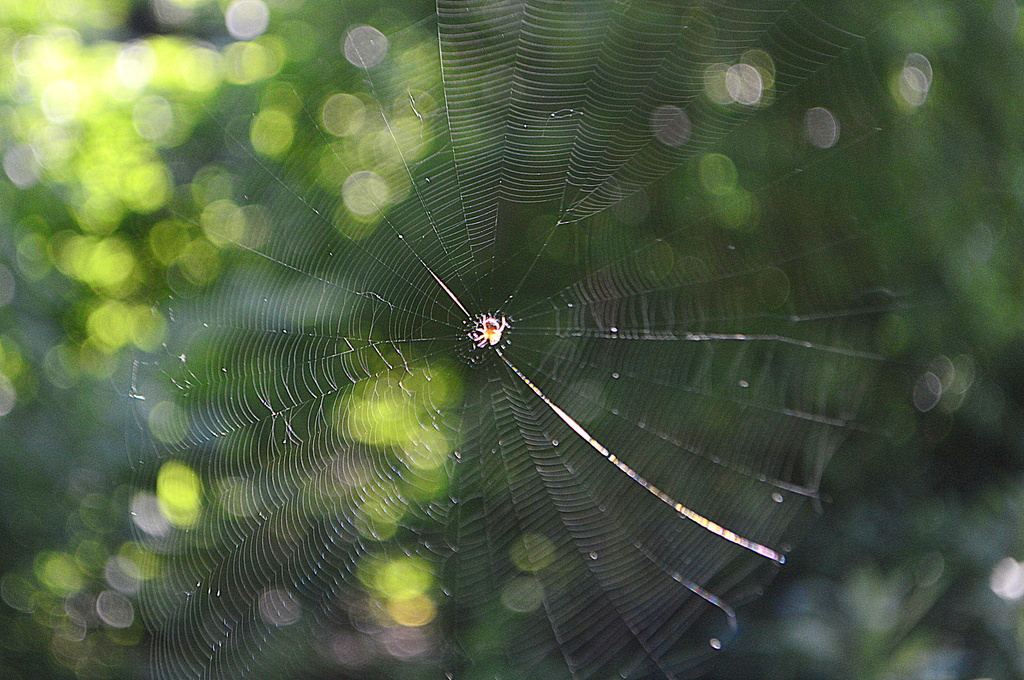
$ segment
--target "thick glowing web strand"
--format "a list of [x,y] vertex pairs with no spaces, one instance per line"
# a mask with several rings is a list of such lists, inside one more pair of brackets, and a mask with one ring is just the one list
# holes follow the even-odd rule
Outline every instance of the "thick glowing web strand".
[[560,419],[611,463],[661,501],[685,518],[728,541],[781,564],[785,562],[785,557],[776,551],[763,545],[739,535],[677,502],[612,453],[586,431],[580,424],[554,403],[528,378],[513,364],[509,361],[499,349],[494,348],[499,357]]
[[423,265],[435,280],[465,314],[471,321],[473,317],[459,299],[443,281],[422,260],[420,260]]
[[[495,352],[510,369],[564,422],[575,432],[611,463],[661,501],[666,504],[683,517],[728,541],[781,564],[785,563],[785,557],[773,549],[746,538],[716,523],[676,501],[612,453],[592,436],[574,419],[554,403],[528,378],[509,360],[499,348],[494,347]],[[463,312],[472,320],[472,316],[451,289],[428,267],[426,269]],[[717,606],[721,605],[718,597],[692,583],[686,583],[687,587],[703,598]]]
[[[562,337],[607,339],[636,341],[668,341],[709,342],[714,341],[759,342],[784,344],[825,353],[880,362],[889,360],[884,355],[874,352],[832,346],[777,334],[712,333],[687,331],[680,334],[670,330],[662,331],[640,331],[629,329],[610,330],[596,329],[585,329],[566,331],[559,327],[532,326],[527,328],[520,328],[517,334],[546,334],[553,333]],[[540,315],[524,316],[517,313],[516,321],[520,323]],[[765,317],[750,316],[751,320]]]

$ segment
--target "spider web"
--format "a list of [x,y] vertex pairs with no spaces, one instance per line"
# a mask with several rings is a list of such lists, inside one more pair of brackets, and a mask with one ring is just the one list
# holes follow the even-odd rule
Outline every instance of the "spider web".
[[[816,493],[825,464],[846,439],[868,428],[858,419],[883,359],[873,352],[878,317],[893,305],[879,290],[860,220],[871,200],[834,181],[835,162],[868,166],[878,123],[870,113],[880,92],[865,39],[797,2],[441,2],[434,18],[393,34],[384,63],[347,63],[337,51],[316,61],[316,86],[284,90],[300,103],[295,142],[287,158],[275,163],[251,151],[245,114],[220,120],[238,210],[199,220],[228,262],[214,292],[169,301],[170,337],[161,354],[138,361],[131,391],[150,439],[137,465],[140,488],[150,490],[172,461],[196,471],[204,489],[201,513],[139,536],[158,556],[160,573],[142,593],[154,636],[154,675],[167,678],[413,675],[439,668],[456,677],[675,677],[695,669],[736,627],[735,607],[757,594],[778,565],[682,516],[643,487],[638,474],[674,500],[742,537],[785,553],[786,527]],[[748,218],[728,229],[730,205],[701,198],[700,162],[733,159]],[[366,118],[361,142],[335,137],[320,114],[324,101],[341,91],[358,93]],[[841,124],[840,144],[826,150],[805,142],[801,126],[810,107],[826,109]],[[467,336],[482,313],[510,322],[498,346],[475,348]],[[636,475],[616,468],[517,375],[513,366]],[[762,79],[756,101],[716,102],[708,94],[715,84],[742,89],[745,77]],[[350,28],[356,18],[338,17],[330,25]]]

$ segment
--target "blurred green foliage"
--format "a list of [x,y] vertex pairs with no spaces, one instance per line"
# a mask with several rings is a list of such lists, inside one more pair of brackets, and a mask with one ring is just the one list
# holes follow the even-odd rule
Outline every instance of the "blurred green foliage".
[[[206,0],[0,2],[0,147],[5,175],[0,186],[0,440],[5,482],[0,498],[0,675],[7,677],[137,677],[144,665],[146,634],[133,597],[153,566],[152,555],[130,537],[125,432],[132,432],[126,393],[133,354],[160,346],[168,322],[157,302],[172,294],[192,295],[215,283],[223,265],[221,234],[257,239],[269,225],[258,207],[233,203],[234,175],[215,161],[226,131],[208,121],[252,91],[257,103],[246,133],[255,152],[269,161],[309,150],[302,173],[337,195],[372,229],[375,210],[360,210],[359,197],[397,203],[414,144],[386,153],[354,83],[339,83],[318,103],[317,140],[302,117],[304,94],[321,90],[299,66],[324,49],[341,59],[339,47],[320,44],[316,22],[329,19],[330,4],[271,3],[268,30],[250,38],[231,36],[224,26],[229,3]],[[1024,506],[1024,237],[1020,228],[1024,196],[1024,25],[1013,2],[863,3],[884,63],[878,65],[895,124],[873,152],[874,176],[838,176],[836,182],[887,185],[913,219],[879,214],[871,232],[882,244],[880,256],[916,299],[889,320],[888,353],[935,376],[942,399],[924,414],[897,407],[888,438],[858,440],[825,476],[830,502],[767,598],[749,609],[753,623],[718,672],[733,677],[1007,677],[1024,673],[1024,620],[1021,613]],[[347,416],[359,440],[402,445],[435,494],[445,481],[429,475],[438,465],[408,442],[403,425],[416,420],[418,404],[401,402],[386,376],[352,397]],[[361,579],[380,595],[397,621],[427,617],[432,575],[410,559],[367,564]],[[691,175],[671,176],[670,181],[699,184],[723,228],[742,228],[752,217],[730,157],[709,154]],[[194,522],[204,490],[190,468],[162,470],[155,494],[171,523]],[[388,34],[430,11],[420,3],[353,3],[352,12]],[[419,113],[439,105],[420,90],[392,103],[397,139],[416,139]],[[432,73],[437,62],[428,45],[409,41],[401,53],[408,72]],[[364,160],[359,189],[329,181],[339,157]],[[924,93],[895,55],[926,54],[931,71]],[[423,398],[434,405],[457,399],[454,379],[441,375]],[[157,439],[175,439],[174,415],[155,413],[149,424]],[[380,535],[395,524],[382,505],[368,530]],[[683,212],[681,198],[656,219],[671,220]],[[350,231],[364,222],[338,220]]]

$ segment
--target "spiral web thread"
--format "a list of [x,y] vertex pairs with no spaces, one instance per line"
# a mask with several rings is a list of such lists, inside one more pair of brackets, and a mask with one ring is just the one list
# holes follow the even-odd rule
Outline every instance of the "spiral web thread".
[[[736,608],[772,573],[773,562],[657,500],[639,478],[685,508],[781,558],[784,530],[807,499],[815,499],[823,467],[842,442],[863,429],[856,417],[883,358],[872,352],[873,322],[889,305],[870,296],[878,284],[854,229],[859,203],[837,187],[804,178],[826,175],[828,158],[858,159],[877,130],[868,112],[877,89],[861,38],[791,2],[440,2],[434,19],[393,35],[387,61],[365,68],[327,57],[317,63],[319,90],[304,93],[295,145],[281,163],[254,154],[237,120],[222,122],[243,219],[202,222],[230,262],[215,292],[168,303],[171,335],[161,355],[138,361],[132,387],[143,426],[154,433],[138,465],[144,489],[170,460],[183,463],[203,480],[203,507],[196,520],[139,536],[159,556],[162,569],[143,594],[154,633],[154,673],[161,678],[289,677],[304,673],[371,673],[401,662],[441,667],[456,677],[513,672],[539,677],[673,677],[690,671],[736,624]],[[709,151],[728,150],[738,158],[756,125],[778,126],[789,155],[740,170],[764,214],[754,235],[718,227],[722,206],[694,210],[667,235],[629,224],[627,212],[671,169],[695,166]],[[365,169],[319,118],[321,101],[347,86],[358,88],[380,153],[373,172],[391,191],[340,182]],[[715,103],[708,97],[709,67],[763,54],[772,62],[733,73],[770,79],[759,102]],[[791,127],[810,106],[827,108],[841,124],[843,143],[829,150],[810,147]],[[812,218],[767,231],[786,196],[823,191]],[[483,312],[511,321],[500,345],[475,349],[466,332]],[[388,590],[386,572],[394,564],[411,565],[429,584],[419,591]],[[367,219],[345,212],[352,197],[373,207]],[[500,642],[480,643],[466,630],[483,630]],[[405,48],[421,58],[399,62]]]

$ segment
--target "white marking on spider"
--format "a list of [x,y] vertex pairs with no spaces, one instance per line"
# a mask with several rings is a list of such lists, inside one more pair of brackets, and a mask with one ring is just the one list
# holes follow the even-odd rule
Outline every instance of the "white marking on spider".
[[499,319],[493,316],[484,314],[480,316],[477,326],[467,334],[478,348],[497,345],[501,341],[503,332],[509,327],[507,319],[503,316]]

